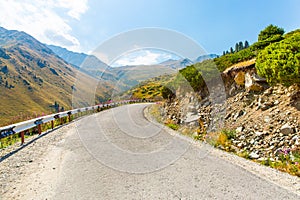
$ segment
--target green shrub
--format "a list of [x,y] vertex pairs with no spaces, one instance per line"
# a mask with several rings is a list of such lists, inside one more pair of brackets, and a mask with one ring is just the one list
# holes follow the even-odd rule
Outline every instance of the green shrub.
[[248,151],[244,150],[242,152],[238,153],[238,156],[245,158],[245,159],[249,159],[250,157],[250,155]]
[[258,55],[256,62],[256,68],[259,75],[265,77],[268,83],[272,85],[278,83],[288,86],[294,83],[300,84],[300,72],[299,74],[300,66],[300,32],[296,32],[280,42],[273,43],[261,51]]
[[178,130],[179,129],[179,125],[171,123],[166,124],[168,127],[174,130]]
[[226,135],[228,139],[232,139],[235,138],[236,133],[235,130],[225,130],[225,129],[221,131],[222,133]]
[[162,93],[162,97],[165,99],[171,99],[175,97],[175,93],[168,87],[167,86],[163,86],[161,93]]
[[240,62],[249,60],[255,57],[257,53],[255,48],[253,48],[253,45],[248,48],[242,50],[235,53],[226,54],[226,55],[214,59],[214,63],[215,63],[219,71],[223,71],[227,68],[235,64]]

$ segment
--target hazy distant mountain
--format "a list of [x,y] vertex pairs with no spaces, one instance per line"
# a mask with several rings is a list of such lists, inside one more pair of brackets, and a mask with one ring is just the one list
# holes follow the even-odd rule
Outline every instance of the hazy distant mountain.
[[70,51],[65,48],[53,45],[47,45],[48,49],[49,48],[56,54],[62,58],[69,63],[74,65],[78,67],[81,65],[88,55],[87,55],[83,53],[79,53]]
[[69,63],[75,66],[81,71],[96,78],[103,80],[115,81],[116,80],[115,75],[112,71],[112,68],[93,55],[89,55],[82,53],[73,52],[61,47],[52,45],[46,45],[54,52],[59,56]]
[[193,64],[193,63],[190,59],[186,58],[184,59],[176,60],[170,59],[166,61],[160,63],[159,65],[161,65],[174,69],[180,69],[185,68],[185,67]]
[[202,55],[198,57],[198,58],[194,60],[194,63],[202,62],[202,61],[210,59],[213,59],[219,56],[215,54],[208,54],[206,55]]
[[158,64],[165,65],[166,65],[166,66],[171,64],[174,63],[178,62],[180,60],[169,59],[165,61],[164,61]]
[[[50,49],[45,45],[26,33],[17,31],[11,31],[0,27],[0,88],[1,92],[0,95],[1,100],[0,107],[1,113],[0,118],[1,123],[8,122],[10,116],[16,116],[20,114],[30,116],[34,113],[48,113],[54,110],[50,107],[56,101],[66,109],[71,108],[72,97],[73,91],[78,90],[86,91],[86,93],[95,96],[96,100],[101,100],[109,97],[111,90],[110,84],[102,83],[97,91],[89,91],[88,87],[93,78],[77,70],[72,66],[58,56]],[[75,85],[75,81],[78,80],[78,76],[85,83]],[[84,104],[85,100],[80,101]]]
[[84,53],[79,53],[67,50],[68,49],[57,46],[51,45],[47,45],[52,51],[69,63],[74,65],[78,67],[81,67],[82,64],[84,64],[83,68],[96,68],[100,70],[104,70],[108,68],[110,67],[105,63],[98,59],[96,56],[92,55],[88,55]]
[[206,55],[202,55],[198,57],[198,58],[193,61],[187,58],[178,60],[170,59],[160,63],[160,65],[166,66],[171,68],[174,69],[181,69],[198,62],[201,62],[205,60],[212,59],[218,57],[216,54],[210,54]]

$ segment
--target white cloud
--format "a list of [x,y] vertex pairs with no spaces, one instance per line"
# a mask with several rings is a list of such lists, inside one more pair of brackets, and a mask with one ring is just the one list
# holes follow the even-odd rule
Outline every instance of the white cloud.
[[68,9],[68,15],[78,20],[80,19],[80,15],[84,13],[88,10],[87,1],[88,0],[58,0],[57,3],[57,7],[62,7]]
[[0,3],[1,10],[0,15],[0,26],[9,29],[13,29],[23,31],[33,36],[37,39],[44,43],[57,45],[65,47],[71,50],[78,51],[80,50],[80,44],[77,38],[73,35],[71,26],[68,24],[69,20],[80,20],[80,16],[87,11],[88,7],[87,4],[87,0],[1,0]]
[[114,62],[113,61],[112,66],[117,67],[117,66],[136,65],[150,65],[157,64],[166,60],[176,58],[175,56],[167,52],[157,51],[145,50],[141,50],[139,51],[133,52],[123,55],[118,59]]

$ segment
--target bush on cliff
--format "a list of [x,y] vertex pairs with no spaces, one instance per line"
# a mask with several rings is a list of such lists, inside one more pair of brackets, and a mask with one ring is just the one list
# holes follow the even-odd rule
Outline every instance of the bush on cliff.
[[300,84],[300,72],[299,74],[300,68],[300,30],[292,32],[286,35],[284,39],[279,42],[272,43],[264,49],[260,51],[257,57],[256,64],[256,68],[259,75],[265,77],[268,83],[273,84],[280,83],[284,85],[288,86],[294,83]]

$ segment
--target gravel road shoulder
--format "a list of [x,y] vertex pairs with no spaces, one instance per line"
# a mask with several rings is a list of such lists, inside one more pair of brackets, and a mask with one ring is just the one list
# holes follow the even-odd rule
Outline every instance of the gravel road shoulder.
[[[194,145],[202,148],[205,146],[204,148],[207,153],[210,153],[240,167],[263,179],[264,179],[288,190],[299,195],[300,195],[300,178],[296,176],[292,176],[288,174],[266,166],[254,162],[250,160],[245,159],[231,153],[226,152],[199,141],[196,141],[191,138],[187,136],[181,135],[183,139],[187,140]],[[144,109],[144,114],[147,119],[153,123],[157,124],[159,126],[164,126],[157,122],[155,118],[150,114],[149,110],[150,106]],[[181,134],[177,132],[170,130],[173,134]]]

